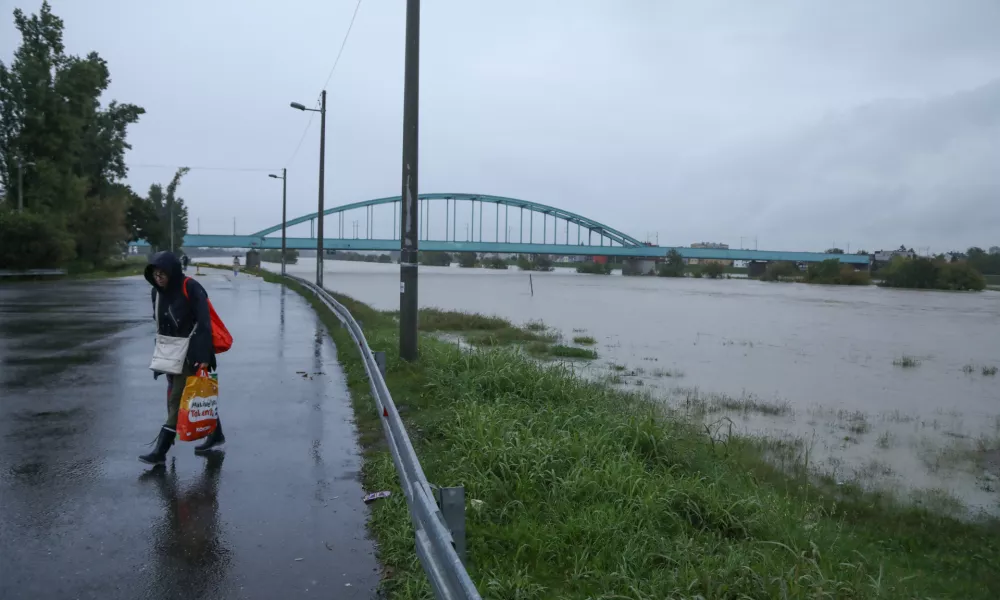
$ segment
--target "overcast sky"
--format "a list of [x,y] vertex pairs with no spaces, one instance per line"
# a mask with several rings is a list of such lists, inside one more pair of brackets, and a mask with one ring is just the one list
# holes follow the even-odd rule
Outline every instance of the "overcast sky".
[[[690,0],[521,1],[425,0],[422,13],[420,192],[470,192],[518,197],[574,211],[641,238],[657,233],[663,245],[710,241],[772,249],[822,250],[833,244],[871,250],[903,244],[939,251],[1000,244],[1000,3],[995,0],[795,0],[766,2]],[[249,233],[280,222],[280,183],[259,172],[209,171],[197,167],[289,168],[289,217],[316,210],[318,116],[295,153],[310,115],[289,109],[289,101],[314,104],[329,72],[356,4],[354,0],[208,1],[52,0],[53,11],[65,20],[67,51],[82,55],[93,49],[109,62],[113,82],[105,99],[136,103],[148,111],[130,131],[129,183],[142,194],[152,182],[168,182],[176,165],[196,167],[179,189],[190,208],[191,232],[222,233]],[[400,193],[405,0],[365,0],[328,89],[327,206]],[[18,42],[11,15],[14,6],[36,13],[40,1],[1,0],[0,56],[7,63]],[[383,210],[375,231],[391,227],[391,215]]]

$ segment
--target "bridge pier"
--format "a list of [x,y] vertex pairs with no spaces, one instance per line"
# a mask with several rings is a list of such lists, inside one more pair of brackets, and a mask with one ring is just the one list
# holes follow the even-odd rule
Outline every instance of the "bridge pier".
[[748,262],[748,277],[752,278],[759,277],[765,273],[768,262],[763,261],[752,260]]
[[623,268],[623,275],[655,275],[656,271],[656,260],[649,258],[629,258],[625,260]]

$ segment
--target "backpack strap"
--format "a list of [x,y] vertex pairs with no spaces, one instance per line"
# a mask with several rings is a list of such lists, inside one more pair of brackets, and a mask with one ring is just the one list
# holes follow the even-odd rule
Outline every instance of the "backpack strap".
[[183,293],[186,299],[190,300],[189,295],[187,289],[187,284],[190,279],[190,277],[185,277],[182,286]]

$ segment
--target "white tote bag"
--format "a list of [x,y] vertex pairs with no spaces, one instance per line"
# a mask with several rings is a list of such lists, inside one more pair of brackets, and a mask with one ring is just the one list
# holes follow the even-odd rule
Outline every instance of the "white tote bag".
[[[156,333],[154,349],[150,369],[156,372],[177,375],[182,373],[185,360],[187,356],[190,341],[190,337],[177,337],[164,335]],[[155,306],[157,332],[159,331],[159,311],[160,295],[158,291]],[[196,327],[192,329],[192,336]]]

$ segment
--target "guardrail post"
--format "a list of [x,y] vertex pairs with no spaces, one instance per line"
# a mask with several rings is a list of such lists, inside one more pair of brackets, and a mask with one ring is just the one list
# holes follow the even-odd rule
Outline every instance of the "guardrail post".
[[385,352],[381,351],[373,351],[373,355],[376,363],[383,378],[386,376],[387,365],[386,360],[386,356]]
[[451,533],[453,543],[456,553],[462,562],[463,567],[466,563],[465,495],[463,486],[451,487],[435,487],[433,489],[437,503],[441,510],[447,526]]

